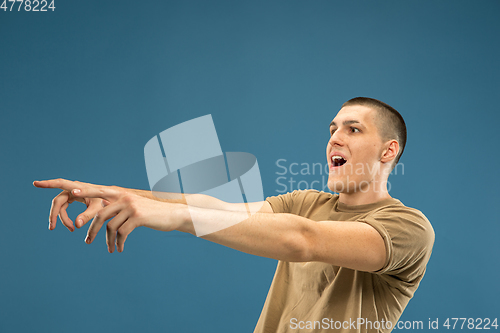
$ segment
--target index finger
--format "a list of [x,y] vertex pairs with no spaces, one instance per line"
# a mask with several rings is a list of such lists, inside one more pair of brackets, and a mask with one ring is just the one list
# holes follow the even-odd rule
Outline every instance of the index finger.
[[117,199],[117,192],[111,188],[107,186],[96,185],[87,183],[75,182],[64,179],[51,179],[53,180],[34,181],[33,184],[34,186],[42,188],[57,188],[71,192],[72,196],[83,198],[99,198],[109,200]]
[[76,183],[72,181],[60,178],[59,179],[55,179],[38,181],[34,181],[33,184],[35,187],[42,188],[58,188],[64,190],[70,191],[73,189],[78,188],[77,183]]

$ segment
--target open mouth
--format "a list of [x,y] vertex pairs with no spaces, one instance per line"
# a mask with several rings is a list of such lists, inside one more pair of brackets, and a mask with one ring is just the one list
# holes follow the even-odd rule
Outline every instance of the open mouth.
[[337,155],[335,155],[331,157],[332,162],[332,166],[334,167],[338,167],[344,165],[347,161],[346,159],[341,156]]

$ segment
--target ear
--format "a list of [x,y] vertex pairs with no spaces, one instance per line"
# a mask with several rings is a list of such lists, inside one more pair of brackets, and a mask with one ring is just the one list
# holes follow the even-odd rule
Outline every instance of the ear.
[[393,161],[396,157],[399,151],[399,144],[397,140],[391,140],[386,143],[386,147],[382,152],[382,154],[380,160],[383,163],[389,163]]

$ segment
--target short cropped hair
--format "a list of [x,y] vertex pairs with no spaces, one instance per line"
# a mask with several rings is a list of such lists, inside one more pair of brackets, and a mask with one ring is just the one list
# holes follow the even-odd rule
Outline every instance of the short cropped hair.
[[400,147],[394,163],[393,167],[397,164],[405,148],[407,137],[407,132],[405,123],[403,118],[397,110],[385,103],[376,99],[365,97],[356,97],[349,100],[342,105],[342,107],[354,105],[358,105],[370,107],[374,109],[378,112],[378,127],[381,137],[384,141],[393,140],[397,140]]

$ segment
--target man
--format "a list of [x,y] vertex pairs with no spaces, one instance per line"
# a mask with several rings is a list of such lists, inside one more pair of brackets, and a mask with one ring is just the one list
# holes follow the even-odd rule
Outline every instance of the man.
[[212,241],[248,253],[280,260],[262,312],[254,332],[320,332],[332,330],[343,332],[390,332],[420,283],[432,250],[434,234],[431,224],[420,211],[404,206],[399,200],[391,198],[387,189],[388,176],[403,152],[406,141],[406,127],[400,114],[387,104],[371,98],[354,98],[345,103],[330,125],[330,137],[326,150],[329,169],[328,187],[339,195],[311,190],[299,191],[268,198],[265,202],[250,204],[260,208],[260,212],[248,217],[245,204],[231,204],[206,196],[197,194],[191,195],[189,209],[183,200],[159,200],[149,192],[89,184],[58,179],[33,183],[38,187],[64,189],[53,201],[49,219],[49,229],[54,229],[58,215],[67,229],[74,230],[73,222],[67,217],[66,206],[75,200],[87,203],[87,210],[77,217],[75,224],[80,228],[94,216],[85,241],[90,244],[106,220],[112,219],[107,223],[106,238],[109,252],[113,252],[116,245],[119,252],[123,251],[127,236],[139,225],[163,231],[176,230],[195,234],[193,221],[205,227],[218,223],[231,226],[202,237]]

